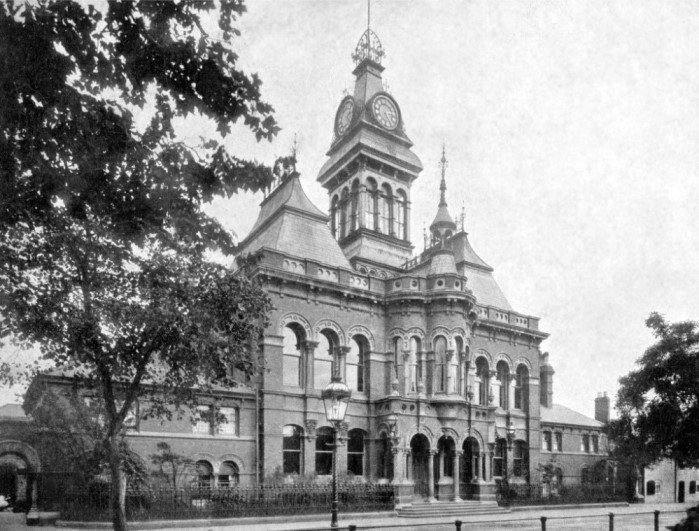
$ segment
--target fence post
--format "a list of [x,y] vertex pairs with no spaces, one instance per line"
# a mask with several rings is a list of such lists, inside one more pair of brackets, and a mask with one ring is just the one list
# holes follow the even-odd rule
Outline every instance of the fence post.
[[459,520],[455,520],[455,525],[456,531],[461,531],[462,523],[463,522]]
[[609,531],[614,531],[614,514],[615,513],[611,512],[609,514]]
[[547,517],[543,516],[540,518],[541,522],[541,531],[546,531],[546,525]]
[[660,512],[659,510],[655,510],[654,513],[654,531],[659,531],[659,518]]

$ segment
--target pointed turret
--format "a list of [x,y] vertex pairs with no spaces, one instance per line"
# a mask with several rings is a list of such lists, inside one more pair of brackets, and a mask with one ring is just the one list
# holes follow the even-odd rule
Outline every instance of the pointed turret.
[[445,175],[448,164],[445,154],[445,147],[443,144],[442,157],[439,162],[439,166],[441,170],[440,195],[440,200],[436,217],[430,226],[430,230],[432,234],[432,241],[433,245],[439,243],[443,245],[445,240],[456,232],[456,224],[453,220],[449,212],[445,196],[446,190],[446,186]]

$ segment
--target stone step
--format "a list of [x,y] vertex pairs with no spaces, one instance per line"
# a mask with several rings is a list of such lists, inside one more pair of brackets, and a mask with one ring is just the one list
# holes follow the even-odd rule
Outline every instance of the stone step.
[[463,502],[445,502],[423,503],[417,503],[400,507],[396,510],[397,516],[410,517],[457,516],[461,516],[479,514],[484,514],[507,513],[509,510],[499,507],[496,502],[483,502],[465,501]]

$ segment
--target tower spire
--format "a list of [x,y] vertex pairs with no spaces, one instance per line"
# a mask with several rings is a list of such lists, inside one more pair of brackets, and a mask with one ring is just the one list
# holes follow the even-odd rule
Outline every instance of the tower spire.
[[445,206],[447,205],[445,197],[446,187],[445,175],[448,164],[445,154],[445,145],[443,142],[442,152],[442,156],[439,162],[439,166],[441,170],[440,195],[440,201],[439,206]]

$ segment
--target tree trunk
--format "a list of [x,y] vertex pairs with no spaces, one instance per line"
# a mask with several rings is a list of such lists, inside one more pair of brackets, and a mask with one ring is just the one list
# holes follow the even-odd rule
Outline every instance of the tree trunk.
[[112,515],[113,529],[116,531],[126,531],[125,501],[126,487],[126,480],[119,453],[118,444],[116,437],[111,437],[108,445],[109,453],[109,462],[112,481],[110,491],[110,503]]

